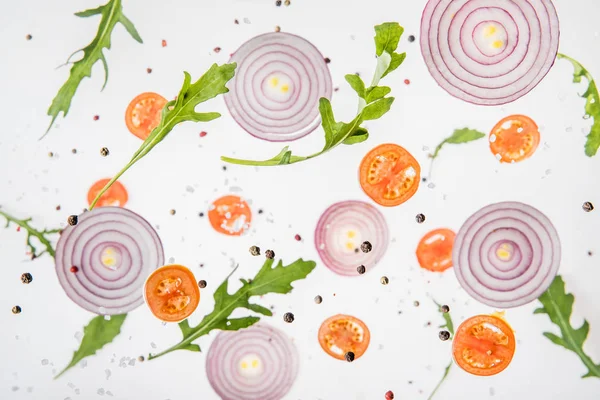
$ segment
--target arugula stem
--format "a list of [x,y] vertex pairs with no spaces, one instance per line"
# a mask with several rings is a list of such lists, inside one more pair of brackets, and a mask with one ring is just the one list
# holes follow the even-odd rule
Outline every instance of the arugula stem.
[[428,398],[428,400],[431,400],[434,396],[437,391],[440,387],[447,377],[452,366],[453,362],[451,361],[449,365],[445,368],[445,372],[441,379],[436,386]]
[[[27,234],[26,242],[28,247],[31,248],[32,258],[36,258],[47,252],[49,254],[53,257],[55,257],[55,252],[51,243],[45,236],[46,235],[59,233],[62,229],[56,229],[39,231],[29,225],[32,218],[22,219],[24,220],[18,219],[0,210],[0,214],[7,220],[6,227],[8,227],[10,222],[11,222],[21,227],[26,230]],[[36,254],[36,249],[31,242],[31,237],[37,238],[46,249],[41,252]]]
[[133,157],[127,165],[119,171],[100,191],[90,205],[89,210],[91,211],[97,203],[101,197],[130,167],[142,157]]

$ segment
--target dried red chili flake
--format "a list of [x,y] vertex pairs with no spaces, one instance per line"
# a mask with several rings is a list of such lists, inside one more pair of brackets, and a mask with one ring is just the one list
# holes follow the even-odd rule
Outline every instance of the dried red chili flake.
[[391,391],[387,391],[385,394],[385,400],[393,400],[394,398],[394,393]]
[[408,85],[410,84],[410,80],[409,79],[405,79],[404,82],[407,86]]
[[76,266],[72,266],[70,269],[70,272],[75,273],[77,273],[79,270],[80,269]]
[[207,133],[206,131],[201,131],[199,135],[201,136],[199,137],[204,137],[208,134]]
[[162,43],[162,47],[167,47],[167,41],[163,39],[161,45]]
[[93,118],[94,121],[98,121],[100,117],[98,116],[100,115],[95,115]]
[[296,234],[294,238],[295,238],[296,241],[301,241],[302,238],[301,237],[299,234]]

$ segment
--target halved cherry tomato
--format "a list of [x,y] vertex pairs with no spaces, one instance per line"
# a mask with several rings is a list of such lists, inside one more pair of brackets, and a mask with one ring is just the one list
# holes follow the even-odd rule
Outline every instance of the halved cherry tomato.
[[200,290],[193,274],[188,268],[180,265],[168,265],[157,269],[149,276],[145,283],[144,292],[146,302],[152,313],[159,319],[166,322],[178,322],[183,320],[193,313],[197,307],[200,301]]
[[518,162],[530,157],[536,150],[540,142],[540,135],[537,124],[529,117],[522,115],[511,115],[498,122],[491,131],[489,136],[490,148],[495,157],[499,157],[500,162],[507,163]]
[[151,132],[160,122],[162,109],[167,102],[167,100],[159,94],[151,92],[145,92],[134,98],[130,103],[127,108],[125,116],[125,120],[128,130],[140,139],[145,140]]
[[507,368],[513,357],[516,344],[514,334],[511,328],[503,319],[488,315],[477,315],[466,320],[459,326],[453,340],[452,350],[454,359],[458,366],[467,372],[479,376],[488,376],[497,374]]
[[409,200],[417,191],[420,181],[420,166],[414,157],[405,149],[395,144],[382,144],[371,150],[362,160],[359,171],[360,184],[364,192],[374,201],[383,206],[397,206]]
[[421,239],[417,247],[416,254],[419,264],[423,268],[433,272],[442,272],[451,267],[452,267],[452,252],[454,241],[456,235],[451,229],[441,228],[429,232]]
[[250,226],[252,214],[249,205],[243,199],[238,196],[232,195],[227,195],[214,201],[209,209],[208,216],[212,227],[218,232],[228,235],[235,236],[239,236]]
[[353,352],[356,359],[362,356],[368,348],[370,340],[370,332],[364,322],[352,316],[339,314],[331,317],[324,321],[321,326],[318,333],[318,339],[321,346],[325,352],[336,359],[345,360],[345,354],[348,352]]
[[[117,180],[100,198],[95,207],[112,206],[124,207],[128,200],[128,193],[125,187]],[[105,179],[102,179],[93,184],[90,188],[87,195],[88,204],[91,204],[100,191],[110,181],[110,177]]]

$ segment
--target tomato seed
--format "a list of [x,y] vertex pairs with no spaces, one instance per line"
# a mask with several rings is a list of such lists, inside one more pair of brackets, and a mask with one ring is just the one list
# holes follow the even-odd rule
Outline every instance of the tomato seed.
[[291,3],[291,1],[289,0],[285,0],[284,4],[285,6],[289,6]]
[[138,359],[139,362],[143,362],[145,360],[144,356],[139,356]]
[[53,152],[49,152],[48,155],[49,157],[53,157],[54,155],[54,153]]
[[32,39],[32,35],[31,34],[27,34],[26,36],[26,40],[28,40],[28,41]]
[[321,304],[322,300],[322,297],[319,295],[318,295],[314,298],[314,302],[317,304]]
[[389,282],[389,278],[385,276],[381,277],[380,281],[382,285],[387,285]]
[[70,272],[73,273],[77,273],[79,270],[80,269],[76,266],[72,266],[70,269]]
[[417,307],[420,305],[419,301],[414,301],[413,304],[416,308]]
[[176,210],[174,209],[172,209],[169,211],[170,215],[175,215],[176,214]]
[[276,25],[278,26],[275,26],[275,32],[280,32],[281,30],[280,26]]

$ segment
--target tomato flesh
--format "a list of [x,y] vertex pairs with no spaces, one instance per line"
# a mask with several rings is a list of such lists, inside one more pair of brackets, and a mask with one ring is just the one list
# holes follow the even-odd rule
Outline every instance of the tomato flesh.
[[249,227],[251,222],[252,216],[251,210],[247,202],[238,196],[229,195],[220,198],[214,201],[211,206],[208,214],[211,225],[217,232],[233,236],[238,236],[244,233]]
[[179,265],[168,265],[155,270],[148,278],[145,285],[145,299],[152,313],[161,320],[167,322],[178,322],[186,318],[191,315],[198,305],[200,300],[200,291],[194,277],[193,273],[186,267]]
[[421,267],[433,272],[442,272],[452,267],[452,250],[456,234],[452,230],[443,228],[434,230],[426,234],[419,242],[416,252],[417,258]]
[[[96,204],[96,207],[111,206],[124,207],[128,200],[128,193],[124,186],[117,180],[100,198]],[[87,196],[88,204],[91,204],[98,194],[110,180],[109,178],[105,179],[102,179],[93,184],[90,188]]]
[[355,354],[355,359],[363,355],[367,349],[370,341],[370,333],[366,325],[360,320],[354,317],[345,315],[336,315],[323,322],[319,330],[319,342],[324,351],[328,354],[337,359],[344,360],[346,352],[351,352]]
[[518,162],[530,157],[536,150],[540,141],[540,135],[537,124],[531,118],[521,115],[513,115],[500,120],[492,130],[489,137],[491,152],[498,157],[500,162],[507,163]]
[[161,112],[168,100],[158,94],[150,92],[146,92],[139,95],[131,101],[126,111],[126,124],[130,132],[141,139],[145,140],[154,128],[159,125],[161,118]]

